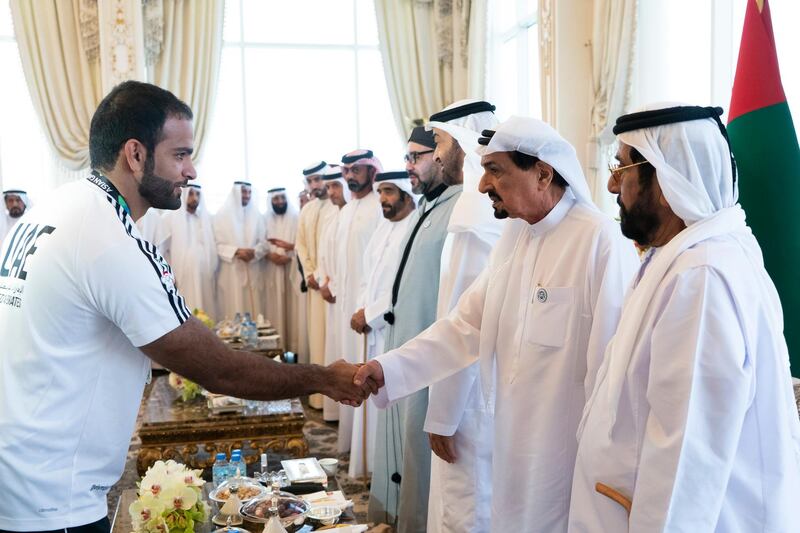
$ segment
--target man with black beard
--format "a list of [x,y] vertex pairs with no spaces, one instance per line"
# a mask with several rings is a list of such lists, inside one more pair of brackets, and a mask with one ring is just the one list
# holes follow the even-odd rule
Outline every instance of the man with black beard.
[[[366,274],[363,268],[363,260],[367,250],[367,246],[382,217],[382,213],[379,196],[372,188],[376,175],[382,171],[381,163],[371,150],[356,150],[344,155],[341,160],[343,177],[346,181],[351,197],[339,213],[337,220],[337,229],[335,239],[338,249],[336,256],[337,318],[336,325],[338,334],[339,352],[333,354],[336,358],[343,357],[351,362],[361,361],[360,355],[363,351],[363,338],[350,328],[350,319],[357,310],[361,285]],[[347,406],[340,406],[339,419],[339,452],[347,452],[350,448],[354,409]],[[329,360],[331,354],[326,354]]]
[[404,157],[413,193],[417,195],[428,195],[437,190],[443,190],[440,186],[443,182],[442,168],[434,159],[433,155],[436,147],[432,132],[426,130],[423,126],[413,128],[407,144],[407,152]]
[[[401,245],[400,262],[393,275],[391,298],[384,318],[386,322],[384,346],[388,350],[401,345],[418,334],[435,321],[437,308],[439,275],[443,248],[452,211],[462,192],[461,184],[448,185],[444,182],[442,166],[433,159],[433,150],[436,146],[432,132],[420,126],[413,129],[407,143],[406,166],[414,192],[423,193],[418,207],[409,218],[409,226]],[[375,522],[396,523],[400,504],[405,438],[406,402],[399,402],[386,409],[378,412],[376,423],[376,438],[368,514],[369,520]],[[426,443],[427,439],[421,430],[421,421],[414,431],[416,438]],[[409,481],[406,485],[413,492],[418,486]],[[421,499],[427,500],[427,493]]]
[[213,319],[217,320],[221,319],[217,312],[217,272],[219,260],[212,224],[212,217],[205,208],[201,186],[191,182],[182,192],[182,206],[178,210],[168,211],[160,218],[160,242],[157,246],[172,267],[176,278],[176,283],[190,307],[202,309]]
[[147,83],[127,81],[114,88],[100,103],[90,123],[89,144],[92,172],[86,179],[66,183],[25,214],[0,249],[0,399],[0,479],[4,480],[0,509],[0,531],[109,531],[107,493],[122,474],[145,383],[153,360],[216,393],[257,400],[274,400],[320,392],[344,400],[357,400],[371,389],[352,385],[354,370],[341,363],[328,367],[280,364],[256,354],[232,350],[190,312],[176,286],[171,268],[155,247],[143,239],[134,224],[149,208],[176,209],[181,205],[181,190],[194,178],[192,110],[170,92]]
[[[321,215],[321,211],[327,197],[327,190],[323,182],[323,175],[329,167],[325,161],[316,161],[302,170],[304,185],[308,191],[309,200],[299,214],[296,244],[297,255],[305,278],[306,298],[306,323],[308,343],[308,353],[300,353],[301,361],[323,365],[325,357],[325,306],[315,274],[318,267],[318,249],[324,226]],[[309,400],[311,407],[318,409],[322,408],[322,396],[312,395]]]
[[265,269],[266,301],[266,315],[281,336],[283,346],[291,351],[296,347],[288,347],[290,322],[288,313],[289,303],[292,293],[289,289],[289,278],[293,261],[298,218],[296,211],[290,209],[285,187],[269,189],[268,193],[269,197],[268,202],[270,211],[266,214],[266,234],[270,247],[266,257],[267,261]]
[[[350,325],[355,332],[366,336],[366,349],[362,354],[361,363],[383,353],[385,332],[388,325],[383,315],[389,310],[393,280],[402,254],[402,244],[408,231],[415,205],[408,173],[403,171],[378,174],[375,180],[375,191],[379,195],[384,218],[379,223],[368,244],[364,258],[364,276],[362,280],[358,305],[359,309],[351,316]],[[355,410],[348,474],[352,477],[366,477],[372,470],[375,446],[377,410],[374,404],[368,402]]]
[[18,189],[5,190],[3,194],[5,206],[7,213],[0,217],[0,242],[1,244],[6,234],[14,225],[30,206],[30,201],[26,191]]

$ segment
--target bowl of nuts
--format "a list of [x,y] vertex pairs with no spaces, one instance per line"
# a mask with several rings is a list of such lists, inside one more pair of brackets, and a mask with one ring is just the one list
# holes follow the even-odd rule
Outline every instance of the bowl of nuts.
[[275,491],[258,497],[248,502],[242,506],[241,513],[245,520],[258,523],[266,523],[272,513],[277,513],[282,525],[289,531],[303,525],[310,506],[306,501],[290,493],[281,491]]
[[234,494],[244,503],[263,495],[267,492],[267,489],[254,479],[246,478],[233,478],[221,484],[209,494],[209,498],[214,501],[220,503],[225,503]]

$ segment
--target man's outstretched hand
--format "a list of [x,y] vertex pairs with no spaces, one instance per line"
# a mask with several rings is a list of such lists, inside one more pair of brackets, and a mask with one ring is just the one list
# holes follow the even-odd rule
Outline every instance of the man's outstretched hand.
[[356,386],[361,386],[372,381],[376,387],[375,392],[376,392],[385,385],[383,369],[379,362],[375,360],[372,360],[360,366],[354,377],[354,382]]
[[357,384],[355,382],[355,375],[358,367],[341,359],[328,366],[327,370],[329,374],[327,387],[321,392],[332,399],[349,406],[356,407],[372,394],[377,392],[379,388],[374,380],[368,377],[364,379]]

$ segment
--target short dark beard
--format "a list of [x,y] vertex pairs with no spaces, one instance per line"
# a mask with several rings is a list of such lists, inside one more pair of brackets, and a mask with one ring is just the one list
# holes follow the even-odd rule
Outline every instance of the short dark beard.
[[352,192],[357,192],[355,193],[361,192],[372,185],[369,179],[363,184],[354,179],[348,179],[347,182],[348,189]]
[[25,209],[23,208],[13,207],[15,208],[9,209],[8,213],[11,218],[20,218],[24,213]]
[[630,210],[626,209],[618,197],[617,202],[620,208],[620,221],[621,231],[624,236],[643,246],[650,245],[657,229],[660,225],[660,221],[656,213],[657,204],[651,193],[649,185],[645,190],[642,190],[636,203],[632,206]]
[[[405,198],[401,196],[401,198],[396,202],[391,204],[385,203],[381,204],[382,209],[384,218],[389,219],[393,218],[403,209],[405,202]],[[387,210],[383,210],[383,208],[388,206],[390,208]]]
[[175,196],[174,192],[175,188],[175,183],[158,176],[154,172],[154,158],[149,153],[146,159],[142,178],[138,188],[138,192],[153,208],[173,210],[180,208],[181,202],[180,196]]
[[277,204],[273,203],[272,208],[275,214],[280,215],[281,215],[285,214],[288,208],[288,204],[287,203],[283,203]]
[[322,198],[326,195],[326,191],[324,187],[316,189],[313,190],[313,195],[318,199]]
[[462,174],[465,154],[458,143],[454,139],[452,145],[448,151],[442,155],[442,172],[443,181],[449,186],[463,183],[463,178],[459,180],[460,175]]
[[[493,207],[494,213],[494,217],[497,219],[505,219],[509,217],[509,213],[505,210],[496,208]],[[502,202],[502,198],[494,192],[489,192],[488,195],[493,202],[498,200]]]

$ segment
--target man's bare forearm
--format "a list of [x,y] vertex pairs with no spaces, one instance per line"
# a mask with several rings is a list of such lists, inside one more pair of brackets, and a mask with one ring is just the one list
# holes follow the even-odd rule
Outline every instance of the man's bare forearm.
[[233,350],[215,336],[210,330],[195,319],[192,318],[181,326],[154,342],[143,347],[143,351],[154,360],[169,369],[197,383],[212,392],[248,399],[261,400],[281,399],[316,393],[331,394],[333,374],[328,368],[316,365],[293,365],[278,363],[267,357],[253,353]]

